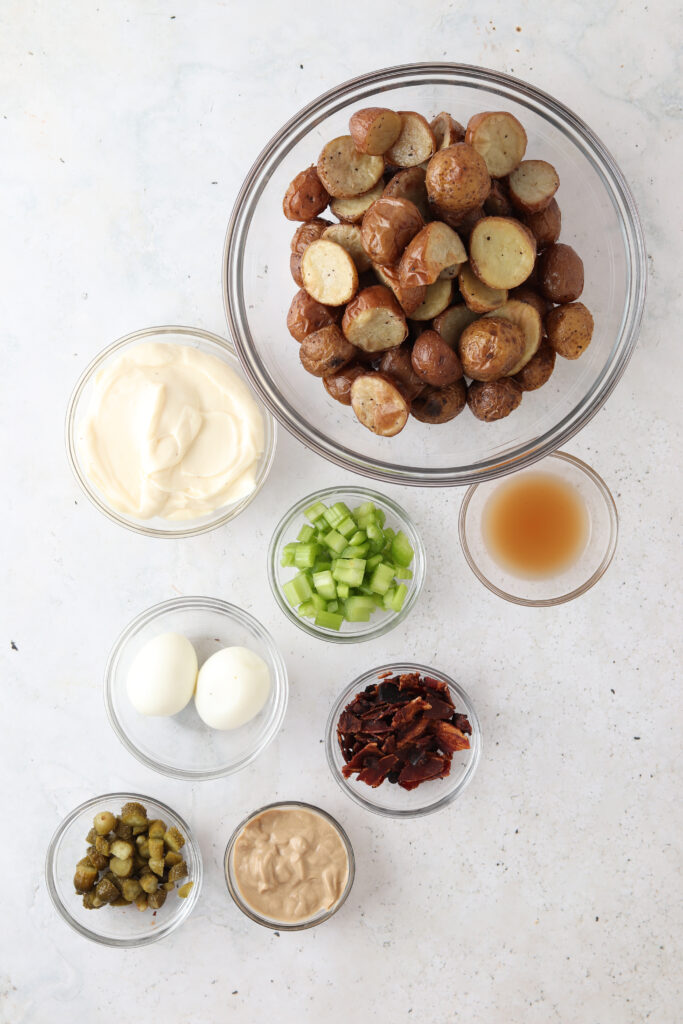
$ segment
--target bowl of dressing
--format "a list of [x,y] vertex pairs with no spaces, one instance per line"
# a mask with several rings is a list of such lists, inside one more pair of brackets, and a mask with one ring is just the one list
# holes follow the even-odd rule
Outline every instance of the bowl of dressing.
[[556,452],[535,466],[519,472],[507,479],[487,481],[469,488],[462,502],[459,518],[459,532],[462,549],[469,566],[482,583],[496,595],[516,604],[539,607],[561,604],[580,596],[597,583],[609,566],[615,553],[618,534],[618,514],[612,494],[604,481],[590,466],[565,452]]
[[125,336],[103,350],[83,372],[69,400],[65,428],[67,453],[73,473],[89,500],[112,521],[148,537],[187,537],[207,532],[235,518],[253,501],[265,482],[273,462],[277,429],[271,416],[253,396],[230,342],[218,336],[196,328],[166,326],[151,328]]

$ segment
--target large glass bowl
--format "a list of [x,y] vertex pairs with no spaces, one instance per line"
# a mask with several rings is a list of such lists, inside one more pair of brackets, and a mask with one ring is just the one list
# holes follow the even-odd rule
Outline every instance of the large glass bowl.
[[[223,272],[224,301],[231,334],[248,378],[272,413],[301,442],[336,464],[377,480],[424,486],[463,485],[506,474],[536,461],[565,443],[598,411],[624,372],[637,338],[646,289],[645,247],[636,207],[626,182],[608,151],[586,124],[559,101],[517,79],[482,68],[446,63],[426,63],[386,69],[362,76],[332,89],[301,110],[270,140],[250,170],[233,209],[225,242]],[[295,225],[283,218],[282,199],[289,182],[299,171],[315,162],[324,142],[348,132],[349,114],[358,108],[376,105],[433,115],[444,109],[463,122],[478,111],[502,109],[515,113],[528,134],[527,157],[546,159],[557,168],[562,183],[557,198],[562,211],[562,241],[574,246],[584,261],[586,283],[582,299],[596,318],[592,344],[577,363],[560,359],[551,380],[539,391],[527,394],[516,413],[496,423],[481,423],[465,410],[455,421],[439,426],[423,424],[412,418],[396,438],[380,438],[360,425],[350,410],[331,399],[318,380],[305,373],[284,322],[295,287],[289,272],[289,244]]]

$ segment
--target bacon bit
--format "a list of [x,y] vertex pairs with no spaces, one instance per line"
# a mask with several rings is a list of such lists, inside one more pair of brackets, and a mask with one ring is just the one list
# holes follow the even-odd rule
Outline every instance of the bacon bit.
[[446,753],[469,748],[469,741],[462,731],[449,722],[438,721],[435,729],[439,747]]

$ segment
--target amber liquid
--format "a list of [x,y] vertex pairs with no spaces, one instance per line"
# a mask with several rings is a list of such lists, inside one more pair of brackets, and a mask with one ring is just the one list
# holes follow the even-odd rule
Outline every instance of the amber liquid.
[[539,472],[525,474],[500,485],[492,494],[485,507],[483,521],[485,542],[492,556],[512,573],[523,576],[544,577],[555,575],[567,569],[581,554],[586,544],[588,532],[588,516],[585,504],[577,490],[556,475]]

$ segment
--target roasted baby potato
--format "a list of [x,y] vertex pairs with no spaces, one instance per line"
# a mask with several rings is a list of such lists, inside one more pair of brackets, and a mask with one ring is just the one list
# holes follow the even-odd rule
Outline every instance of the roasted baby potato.
[[306,290],[302,288],[294,297],[290,306],[287,317],[287,327],[289,332],[296,341],[301,342],[306,336],[323,327],[336,323],[340,311],[326,306],[318,302],[310,296]]
[[[301,362],[306,371],[316,377],[324,377],[334,373],[350,362],[356,354],[355,348],[346,338],[338,326],[333,324],[321,328],[305,337],[301,343],[299,353]],[[150,840],[150,851],[152,845]]]
[[346,365],[341,370],[323,377],[323,384],[330,397],[344,405],[351,406],[351,386],[357,377],[368,372],[367,367],[355,362]]
[[465,140],[465,128],[447,112],[441,112],[433,118],[430,124],[435,140],[437,150],[441,150],[457,143]]
[[573,360],[579,358],[591,342],[594,326],[593,316],[582,302],[572,302],[554,308],[547,314],[545,322],[549,344],[556,353],[567,359]]
[[320,154],[317,165],[317,175],[330,196],[336,198],[348,198],[362,195],[374,187],[382,176],[384,168],[384,157],[361,153],[357,150],[351,135],[336,138],[327,143]]
[[477,277],[491,288],[500,289],[507,289],[519,286],[527,279],[533,270],[536,257],[536,242],[530,231],[520,222],[512,218],[486,217],[478,222],[471,233],[469,253],[471,269]]
[[494,312],[487,314],[488,318],[492,317],[503,318],[517,325],[522,331],[524,342],[524,348],[517,363],[508,371],[507,375],[512,376],[521,370],[535,354],[540,346],[543,334],[543,326],[542,319],[538,311],[533,305],[514,299],[510,299]]
[[520,386],[523,392],[536,390],[545,384],[552,374],[555,365],[556,355],[555,351],[547,342],[543,342],[533,357],[519,372],[514,375],[514,379]]
[[438,424],[447,422],[455,418],[466,406],[467,389],[464,379],[460,378],[446,387],[438,388],[427,386],[413,401],[411,407],[411,415],[421,422],[432,424]]
[[436,317],[433,322],[433,329],[439,333],[450,348],[457,352],[459,339],[464,329],[478,318],[478,314],[470,310],[465,304],[457,304],[449,307]]
[[349,253],[355,264],[359,275],[372,267],[371,261],[363,247],[360,228],[355,224],[334,224],[324,230],[322,237],[335,242],[343,247]]
[[499,379],[509,373],[522,357],[524,350],[524,335],[521,328],[509,320],[491,314],[475,321],[462,332],[459,343],[459,353],[465,375],[471,379],[485,382]]
[[436,149],[436,145],[434,135],[429,124],[423,116],[417,113],[408,111],[400,111],[401,127],[400,132],[396,140],[385,152],[385,157],[388,162],[396,166],[405,168],[415,166],[423,163],[430,158]]
[[411,240],[424,226],[423,219],[415,205],[410,200],[383,196],[369,208],[364,217],[361,229],[362,245],[370,259],[374,264],[391,266],[398,262],[405,248]]
[[397,435],[404,427],[409,415],[409,405],[397,385],[381,374],[370,372],[358,377],[352,384],[351,393],[351,405],[360,423],[376,434],[388,437]]
[[421,304],[410,315],[412,320],[419,321],[431,320],[445,310],[450,305],[453,290],[451,278],[440,278],[426,287],[425,297]]
[[405,288],[400,284],[399,269],[399,265],[387,266],[373,265],[376,276],[383,285],[391,289],[406,315],[410,317],[424,302],[426,295],[426,286],[416,286],[409,288]]
[[493,179],[490,191],[483,204],[485,212],[488,216],[505,217],[513,216],[514,212],[505,183]]
[[353,197],[332,199],[330,206],[331,211],[342,223],[360,223],[365,213],[372,203],[382,196],[384,189],[384,182],[381,178],[376,185],[366,193]]
[[534,289],[526,283],[523,285],[509,292],[509,298],[530,304],[537,310],[542,320],[550,308],[550,304]]
[[463,215],[454,215],[442,210],[437,204],[432,204],[432,212],[435,219],[443,221],[455,230],[461,238],[469,240],[472,231],[477,223],[487,215],[482,206],[469,211]]
[[460,359],[456,353],[435,330],[428,330],[421,333],[414,343],[411,358],[412,367],[416,375],[424,382],[434,387],[444,387],[450,385],[463,376],[463,369]]
[[309,221],[319,215],[329,204],[330,196],[318,176],[315,166],[311,166],[297,175],[289,185],[283,200],[283,211],[286,218],[295,221]]
[[489,422],[505,418],[518,407],[522,399],[522,390],[519,384],[511,378],[507,377],[499,380],[484,382],[473,380],[470,384],[467,391],[467,403],[474,416],[483,421]]
[[399,269],[399,281],[404,288],[433,284],[440,276],[455,277],[460,266],[467,261],[467,252],[458,234],[445,223],[434,221],[422,228],[407,245],[400,260]]
[[481,206],[489,194],[491,185],[491,180],[484,161],[474,148],[464,143],[457,143],[449,147],[438,151],[429,162],[426,173],[426,185],[430,200],[449,213],[457,215],[462,215]]
[[350,134],[358,152],[373,155],[382,155],[397,141],[402,129],[402,120],[400,115],[394,111],[386,108],[372,107],[358,110],[350,117],[349,128]]
[[467,307],[474,313],[481,314],[493,311],[503,304],[507,300],[508,294],[507,289],[491,288],[482,282],[473,272],[469,264],[465,264],[458,271],[458,284],[461,295]]
[[290,243],[290,251],[294,254],[302,255],[307,246],[322,236],[326,228],[331,226],[332,222],[323,218],[316,218],[300,225],[296,230]]
[[349,301],[358,289],[358,274],[355,263],[347,251],[337,243],[321,237],[309,245],[302,254],[301,273],[305,289],[312,298],[325,305],[339,306]]
[[299,287],[303,287],[303,279],[301,273],[301,264],[302,256],[297,253],[290,253],[290,270],[292,278]]
[[380,352],[400,345],[408,335],[408,328],[403,311],[390,290],[382,285],[376,285],[362,290],[347,306],[342,319],[342,329],[345,336],[352,345],[366,352]]
[[417,166],[399,171],[390,178],[385,187],[382,194],[388,197],[407,199],[416,206],[425,222],[431,218],[425,179],[425,170],[421,167]]
[[425,381],[416,374],[412,365],[410,344],[407,342],[397,347],[389,350],[384,353],[379,364],[379,371],[394,382],[409,403],[425,388]]
[[528,160],[522,162],[513,170],[508,179],[508,186],[510,198],[513,205],[525,214],[531,214],[539,212],[547,207],[555,194],[560,184],[557,172],[553,166],[544,160]]
[[561,228],[561,211],[554,197],[543,210],[525,215],[523,221],[535,237],[538,249],[541,250],[556,242],[560,236]]
[[561,243],[557,243],[548,247],[540,256],[538,262],[538,274],[539,288],[543,296],[552,303],[564,304],[573,302],[579,298],[583,290],[584,282],[584,273],[583,262],[571,246]]
[[516,168],[523,158],[526,150],[527,142],[526,132],[518,119],[508,112],[481,112],[470,118],[466,130],[465,141],[475,149],[482,157],[492,178],[503,178]]

